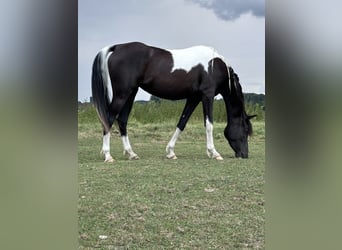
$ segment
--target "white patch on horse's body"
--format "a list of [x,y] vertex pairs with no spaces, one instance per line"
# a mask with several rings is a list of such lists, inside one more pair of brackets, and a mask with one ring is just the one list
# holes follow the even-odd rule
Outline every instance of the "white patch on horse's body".
[[103,140],[102,153],[104,154],[105,158],[105,162],[113,162],[113,159],[111,155],[110,154],[110,132],[109,132],[103,136]]
[[166,157],[169,159],[177,159],[177,158],[174,152],[174,149],[176,142],[178,139],[182,131],[177,127],[176,130],[173,135],[171,139],[167,145],[166,149],[167,155]]
[[138,155],[135,153],[133,151],[129,141],[128,135],[124,136],[121,136],[122,141],[124,150],[123,153],[124,155],[128,154],[130,160],[135,159],[139,159]]
[[101,53],[102,61],[103,63],[101,68],[102,74],[104,81],[105,86],[104,86],[107,91],[107,96],[109,103],[111,103],[113,98],[113,92],[110,78],[109,74],[108,65],[108,59],[112,52],[107,53],[110,47],[109,46],[102,48]]
[[210,119],[206,118],[206,128],[207,146],[207,153],[210,158],[213,158],[219,160],[223,160],[223,159],[219,153],[216,150],[214,146],[213,137],[213,124],[208,120]]
[[208,72],[209,64],[210,60],[214,58],[219,58],[223,60],[224,62],[224,57],[218,54],[216,50],[214,48],[200,45],[201,46],[195,46],[184,49],[180,49],[166,50],[171,53],[173,61],[173,66],[171,72],[171,73],[176,70],[179,69],[184,70],[188,72],[194,67],[200,64],[203,66],[204,70]]

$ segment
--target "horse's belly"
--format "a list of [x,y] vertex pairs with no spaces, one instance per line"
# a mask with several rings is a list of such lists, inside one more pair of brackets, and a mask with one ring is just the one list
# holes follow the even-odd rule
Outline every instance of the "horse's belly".
[[191,95],[191,88],[182,86],[181,87],[177,85],[173,84],[150,84],[146,85],[141,85],[140,87],[144,90],[153,95],[161,98],[174,100],[185,99]]
[[185,71],[177,71],[171,74],[167,73],[156,76],[152,76],[145,79],[140,85],[141,88],[150,93],[161,98],[174,100],[185,99],[192,95],[196,92],[196,86],[198,86],[198,74],[195,72],[186,73]]

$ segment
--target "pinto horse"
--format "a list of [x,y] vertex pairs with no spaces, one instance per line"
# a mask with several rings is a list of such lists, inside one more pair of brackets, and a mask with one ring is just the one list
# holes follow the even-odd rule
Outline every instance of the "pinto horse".
[[102,152],[105,158],[105,162],[114,162],[110,152],[110,130],[115,121],[120,132],[124,150],[124,154],[128,154],[129,159],[139,159],[138,155],[132,150],[127,133],[127,122],[136,95],[139,87],[153,95],[163,98],[173,100],[186,99],[186,104],[178,122],[176,130],[166,147],[167,159],[177,159],[174,150],[176,142],[192,113],[199,103],[202,101],[207,143],[207,153],[209,157],[218,160],[223,160],[222,156],[215,149],[213,138],[213,106],[214,98],[217,94],[221,94],[225,103],[227,114],[227,125],[224,131],[225,136],[234,151],[236,157],[248,158],[248,137],[252,132],[252,126],[250,120],[253,116],[248,116],[245,111],[241,86],[237,75],[232,68],[225,63],[224,58],[211,47],[199,46],[176,50],[170,50],[153,47],[137,42],[133,42],[105,47],[95,57],[92,70],[92,90],[93,100],[101,123],[103,127],[103,139]]

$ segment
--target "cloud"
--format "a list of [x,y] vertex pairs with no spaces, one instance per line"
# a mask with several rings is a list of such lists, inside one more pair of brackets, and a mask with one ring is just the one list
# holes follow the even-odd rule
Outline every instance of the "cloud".
[[213,10],[217,17],[224,20],[230,21],[239,18],[242,14],[249,13],[257,17],[265,17],[265,0],[186,0],[192,2],[198,4],[202,7]]

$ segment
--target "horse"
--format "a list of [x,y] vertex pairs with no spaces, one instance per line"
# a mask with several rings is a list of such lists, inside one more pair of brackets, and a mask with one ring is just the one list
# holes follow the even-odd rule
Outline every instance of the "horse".
[[225,137],[238,158],[248,158],[248,137],[252,132],[252,125],[250,121],[254,116],[247,115],[244,106],[244,100],[238,75],[234,72],[233,68],[226,63],[223,57],[213,48],[205,46],[196,46],[184,49],[169,50],[151,46],[138,42],[131,42],[104,47],[98,52],[94,60],[92,68],[92,97],[98,116],[103,128],[103,134],[102,153],[106,162],[113,162],[114,160],[110,153],[110,134],[111,128],[114,123],[119,129],[125,154],[127,154],[129,159],[139,159],[138,155],[132,150],[127,132],[127,122],[138,88],[142,89],[155,96],[166,99],[175,100],[186,99],[186,103],[173,135],[166,147],[167,159],[177,159],[174,149],[177,140],[184,129],[191,115],[201,101],[203,109],[204,125],[206,131],[207,147],[207,157],[218,160],[224,160],[215,148],[213,138],[213,107],[214,97],[219,94],[223,97],[227,114],[227,125],[224,131]]

